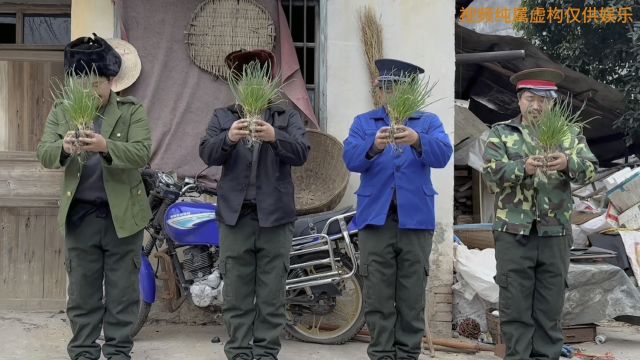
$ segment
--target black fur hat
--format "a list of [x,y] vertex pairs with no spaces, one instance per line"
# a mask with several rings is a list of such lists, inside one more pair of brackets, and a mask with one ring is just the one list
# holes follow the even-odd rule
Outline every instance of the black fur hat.
[[89,37],[80,37],[67,44],[64,50],[64,65],[65,71],[72,71],[76,74],[85,74],[91,71],[95,67],[98,76],[109,77],[115,77],[118,73],[120,69],[122,61],[120,56],[107,41],[93,33],[93,38]]

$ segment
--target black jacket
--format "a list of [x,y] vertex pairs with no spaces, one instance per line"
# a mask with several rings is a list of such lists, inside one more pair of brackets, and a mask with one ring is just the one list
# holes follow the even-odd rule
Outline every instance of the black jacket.
[[[299,113],[294,110],[286,110],[275,105],[265,112],[263,119],[274,127],[276,142],[262,144],[260,149],[256,179],[256,203],[260,227],[272,227],[292,222],[296,219],[293,182],[291,175],[291,166],[300,166],[305,163],[310,147],[305,135],[305,129]],[[218,216],[220,221],[233,227],[236,223],[245,197],[251,173],[252,152],[243,141],[233,144],[226,140],[227,134],[232,124],[243,116],[240,108],[233,106],[216,109],[206,131],[206,135],[201,140],[199,150],[200,157],[208,165],[222,166],[222,174],[218,186]]]

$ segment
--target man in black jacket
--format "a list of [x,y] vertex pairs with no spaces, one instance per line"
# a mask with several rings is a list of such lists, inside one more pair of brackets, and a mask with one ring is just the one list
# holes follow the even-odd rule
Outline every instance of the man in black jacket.
[[[200,145],[200,156],[207,165],[223,166],[222,176],[218,185],[218,217],[220,226],[221,248],[220,270],[224,277],[223,298],[223,318],[230,337],[224,348],[229,360],[276,359],[281,346],[279,336],[286,321],[285,306],[285,286],[289,265],[289,254],[292,241],[295,216],[294,191],[291,175],[291,166],[302,166],[305,162],[310,148],[305,136],[305,129],[299,113],[294,110],[287,110],[275,105],[266,110],[256,127],[257,138],[261,141],[252,147],[246,146],[243,140],[248,137],[247,123],[239,106],[232,106],[216,109]],[[242,67],[254,61],[259,61],[261,65],[274,64],[274,54],[266,50],[234,51],[225,59],[231,69],[242,73]]]

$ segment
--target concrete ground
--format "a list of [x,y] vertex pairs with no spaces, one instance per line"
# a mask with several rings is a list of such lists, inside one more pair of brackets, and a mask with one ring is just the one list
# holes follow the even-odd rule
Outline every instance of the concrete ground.
[[[71,334],[65,313],[0,311],[0,360],[22,359],[37,360],[66,360],[66,345]],[[194,326],[163,324],[155,324],[144,328],[136,340],[132,359],[140,360],[151,359],[182,359],[197,360],[224,359],[223,343],[212,343],[213,337],[218,337],[223,341],[227,340],[223,326]],[[612,322],[600,327],[598,332],[607,336],[606,344],[585,343],[576,346],[590,354],[603,355],[607,352],[612,352],[616,360],[640,360],[640,327]],[[291,340],[284,340],[280,360],[324,360],[333,359],[366,360],[366,344],[359,342],[352,342],[342,345],[332,346],[309,344]],[[457,354],[437,351],[436,359],[477,360],[499,359],[488,353],[480,353],[475,355]],[[420,359],[430,359],[428,355],[423,355]]]

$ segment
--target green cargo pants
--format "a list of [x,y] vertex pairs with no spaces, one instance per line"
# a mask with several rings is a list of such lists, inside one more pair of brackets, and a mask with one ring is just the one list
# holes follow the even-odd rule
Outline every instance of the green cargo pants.
[[370,360],[417,360],[422,350],[422,338],[424,334],[424,325],[425,291],[427,282],[433,232],[421,230],[399,230],[397,216],[391,212],[384,226],[378,227],[368,226],[359,233],[359,243],[361,260],[360,272],[364,280],[365,317],[371,336],[371,342],[367,350]]
[[285,285],[289,267],[289,256],[292,244],[293,224],[289,224],[266,228],[259,226],[257,214],[254,210],[247,213],[241,214],[235,226],[230,226],[220,223],[220,245],[221,257],[220,268],[224,281],[223,293],[224,301],[222,308],[224,322],[230,338],[225,345],[225,353],[228,359],[237,360],[268,359],[277,359],[281,346],[279,337],[286,322],[285,303]]
[[[112,360],[129,359],[133,344],[130,332],[138,314],[139,296],[139,275],[140,255],[143,235],[142,231],[125,238],[118,238],[110,214],[94,212],[84,218],[78,226],[67,226],[65,238],[66,258],[66,268],[69,278],[67,311],[73,335],[68,345],[68,353],[71,359],[100,359],[101,346],[96,342],[103,328],[105,340],[102,350],[105,357]],[[103,300],[103,280],[104,282],[104,303]]]
[[569,262],[569,251],[572,241],[571,235],[556,237],[540,237],[532,229],[532,234],[517,241],[518,235],[498,231],[494,232],[497,267],[496,282],[499,286],[499,307],[501,332],[507,351],[505,359],[509,360],[534,359],[559,359],[563,341],[561,321]]

